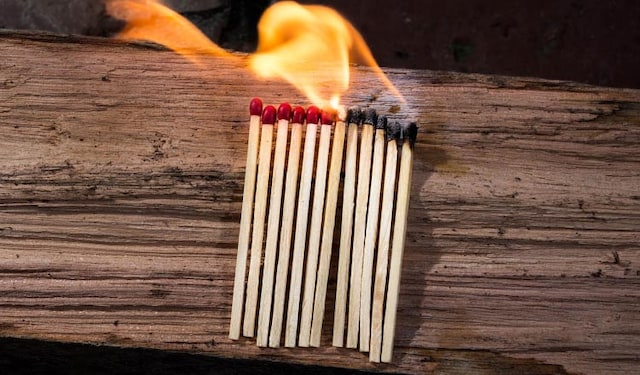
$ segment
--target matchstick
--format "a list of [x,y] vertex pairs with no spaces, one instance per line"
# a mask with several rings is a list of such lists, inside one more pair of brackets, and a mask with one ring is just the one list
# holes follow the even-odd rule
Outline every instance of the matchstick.
[[296,217],[296,227],[295,231],[291,274],[287,314],[287,321],[285,335],[285,347],[295,347],[297,337],[300,299],[307,230],[309,203],[311,192],[317,128],[320,118],[320,112],[318,108],[314,106],[310,106],[307,111],[307,125],[299,190],[298,205]]
[[346,127],[345,123],[343,119],[338,119],[334,130],[326,200],[322,233],[320,252],[320,256],[313,311],[313,317],[311,331],[310,345],[316,347],[320,346],[320,340],[325,309],[326,293],[332,249],[335,220],[343,156],[344,142]]
[[255,319],[258,297],[260,266],[261,261],[265,218],[266,214],[267,198],[270,170],[273,130],[276,117],[276,109],[272,106],[268,106],[264,108],[262,116],[262,127],[259,154],[259,159],[256,190],[252,238],[251,241],[251,252],[249,272],[247,284],[247,295],[245,303],[245,312],[243,328],[243,335],[249,337],[254,336],[255,326]]
[[370,323],[373,263],[375,256],[375,246],[377,238],[379,214],[380,202],[380,193],[382,185],[385,142],[385,132],[387,124],[387,117],[381,116],[377,119],[375,135],[372,166],[366,224],[362,273],[361,301],[360,308],[360,351],[369,351],[370,341]]
[[351,107],[347,113],[347,124],[348,122],[344,172],[343,200],[339,254],[335,305],[334,312],[333,338],[332,345],[339,347],[344,346],[344,331],[346,315],[347,297],[352,239],[352,231],[356,177],[356,162],[358,146],[357,142],[358,138],[358,126],[361,121],[362,115],[360,108],[356,107]]
[[250,112],[250,125],[244,184],[243,198],[236,265],[235,273],[229,338],[235,340],[239,339],[241,331],[242,314],[244,298],[246,267],[249,245],[249,239],[251,231],[251,225],[256,176],[258,147],[262,109],[262,102],[258,97],[251,100],[249,108]]
[[325,111],[322,112],[322,123],[318,149],[311,221],[309,232],[309,240],[307,248],[307,256],[304,291],[300,323],[299,346],[308,348],[310,339],[315,291],[322,223],[327,177],[327,169],[331,138],[332,125],[334,121],[334,117],[331,112]]
[[302,142],[302,134],[305,112],[304,108],[298,106],[293,111],[293,117],[291,129],[291,137],[287,167],[284,198],[282,214],[282,223],[277,264],[273,310],[269,342],[269,347],[278,347],[280,343],[282,328],[286,291],[286,285],[288,276],[292,234],[294,218],[297,188],[301,144]]
[[351,348],[357,348],[360,319],[360,313],[363,259],[364,244],[367,210],[367,206],[369,194],[371,162],[374,130],[374,126],[377,122],[377,114],[373,108],[369,108],[364,111],[364,122],[362,127],[358,168],[357,190],[353,230],[352,261],[351,265],[349,305],[347,335],[347,340],[346,347]]
[[377,257],[371,323],[370,354],[370,361],[375,362],[380,362],[381,349],[382,343],[382,330],[385,296],[387,281],[387,274],[389,250],[393,218],[394,200],[396,180],[398,145],[397,140],[400,135],[400,126],[397,122],[386,127],[386,158],[384,174],[384,183],[382,201],[380,212],[380,222],[378,240]]
[[256,340],[257,346],[264,347],[268,345],[269,329],[271,314],[273,291],[274,276],[277,252],[281,213],[281,203],[288,133],[288,127],[292,109],[289,103],[283,103],[279,106],[277,115],[278,120],[275,152],[272,171],[271,190],[266,242],[265,249],[265,255],[262,276],[262,283],[260,297],[260,307],[258,317],[258,327]]
[[393,231],[388,287],[384,321],[383,326],[383,335],[381,359],[382,362],[391,362],[392,359],[399,292],[399,287],[401,276],[401,270],[406,232],[412,169],[413,157],[413,149],[417,133],[416,123],[412,123],[407,126],[403,126],[401,134],[402,146],[396,203],[395,220]]

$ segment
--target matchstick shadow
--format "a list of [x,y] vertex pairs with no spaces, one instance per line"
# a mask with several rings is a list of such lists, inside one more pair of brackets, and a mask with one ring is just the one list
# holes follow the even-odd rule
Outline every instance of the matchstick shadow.
[[[409,216],[402,271],[402,276],[398,309],[394,356],[393,363],[402,363],[418,332],[428,324],[428,312],[424,310],[423,306],[428,305],[427,296],[427,289],[429,285],[429,275],[433,267],[438,264],[442,253],[433,240],[433,230],[435,225],[431,217],[429,196],[423,193],[437,167],[451,164],[451,159],[443,147],[433,145],[423,140],[428,137],[423,134],[418,136],[418,140],[414,149],[414,159]],[[323,328],[322,346],[331,346],[332,328],[334,308],[336,281],[336,266],[331,268],[327,293],[327,303]],[[339,243],[340,218],[338,216],[334,236],[334,244]],[[331,264],[335,265],[338,261],[338,247],[334,245]]]
[[[423,193],[437,167],[450,164],[450,158],[443,147],[435,146],[427,141],[427,135],[423,134],[418,136],[418,140],[414,149],[414,161],[408,224],[402,271],[395,340],[395,352],[392,363],[402,363],[419,331],[428,323],[427,313],[422,306],[428,305],[427,296],[428,276],[441,257],[441,251],[436,246],[432,236],[434,225],[431,218],[429,197]],[[327,299],[321,346],[331,346],[332,328],[334,316],[334,309],[336,282],[336,267],[332,266],[330,273],[327,292]],[[334,245],[331,264],[336,265],[338,261],[338,247],[341,222],[338,216],[334,236]],[[386,364],[381,364],[381,368],[385,368]],[[337,210],[341,212],[341,204]]]
[[402,275],[396,326],[394,363],[402,363],[409,347],[415,346],[414,339],[419,336],[425,337],[424,333],[418,335],[418,332],[426,330],[429,323],[429,313],[424,307],[428,302],[429,275],[434,267],[439,263],[442,253],[433,238],[433,230],[438,224],[434,222],[430,208],[431,196],[427,193],[429,181],[440,166],[450,165],[451,158],[444,147],[435,145],[425,140],[428,136],[424,134],[419,134],[414,150],[414,161],[408,224],[402,270]]

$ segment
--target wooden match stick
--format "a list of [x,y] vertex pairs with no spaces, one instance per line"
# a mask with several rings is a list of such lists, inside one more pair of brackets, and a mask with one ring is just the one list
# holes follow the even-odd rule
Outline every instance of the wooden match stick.
[[270,323],[273,292],[274,277],[280,225],[281,211],[280,212],[282,195],[289,120],[291,119],[292,107],[287,103],[283,103],[279,106],[277,115],[278,119],[276,142],[271,181],[271,190],[265,250],[265,256],[263,264],[262,283],[260,297],[260,307],[258,317],[258,327],[256,341],[257,345],[263,347],[268,345],[269,331],[269,323]]
[[384,321],[383,326],[383,339],[382,346],[381,361],[386,362],[391,362],[393,351],[399,292],[399,287],[401,276],[401,270],[405,241],[410,192],[411,188],[411,180],[413,157],[413,149],[417,133],[416,123],[412,123],[407,126],[403,126],[401,134],[402,146],[396,203],[395,220],[393,231],[388,287]]
[[243,198],[236,265],[229,337],[234,340],[239,339],[241,331],[242,314],[244,298],[245,284],[246,266],[249,247],[249,239],[251,231],[251,225],[256,176],[258,147],[262,109],[262,102],[258,97],[251,100],[249,108],[250,112],[250,125],[244,184]]
[[352,261],[351,265],[349,305],[349,317],[347,331],[347,341],[346,346],[349,348],[357,348],[360,320],[360,315],[363,257],[365,232],[370,181],[371,162],[374,130],[374,126],[377,122],[377,114],[373,108],[369,108],[364,111],[364,122],[362,127],[358,168],[357,190],[353,230]]
[[264,108],[262,116],[262,127],[258,163],[258,171],[255,198],[253,228],[251,243],[251,252],[249,272],[247,284],[247,295],[245,303],[245,312],[243,328],[243,335],[249,337],[254,336],[255,326],[255,319],[258,297],[260,266],[261,261],[265,218],[266,214],[267,198],[270,170],[273,130],[276,117],[276,109],[272,106],[268,106]]
[[338,119],[334,130],[326,200],[320,251],[320,256],[313,311],[310,345],[317,347],[320,345],[320,341],[325,309],[326,293],[332,249],[334,228],[335,224],[337,203],[342,165],[345,133],[346,133],[346,126],[344,120]]
[[361,301],[360,308],[360,351],[369,351],[370,341],[370,324],[373,264],[375,256],[375,246],[377,238],[380,202],[380,193],[382,185],[383,169],[384,164],[385,134],[387,123],[387,117],[381,116],[377,119],[375,135],[372,166],[366,224],[362,273]]
[[311,222],[309,230],[309,240],[307,248],[307,256],[304,291],[300,323],[299,346],[308,348],[310,339],[317,271],[322,225],[323,211],[325,203],[325,193],[327,178],[327,170],[331,139],[332,125],[334,121],[334,117],[330,112],[322,111],[322,121],[317,157],[315,181]]
[[397,122],[386,127],[386,157],[384,175],[384,181],[379,230],[378,238],[376,270],[374,285],[374,290],[371,323],[370,354],[370,361],[375,362],[380,362],[382,339],[382,331],[384,307],[387,278],[388,260],[393,218],[394,200],[396,180],[398,145],[397,140],[400,135],[400,126]]
[[344,346],[344,331],[346,315],[348,283],[349,283],[349,271],[351,254],[352,236],[352,230],[355,195],[356,179],[356,165],[358,145],[358,126],[362,118],[362,113],[359,107],[351,107],[347,113],[347,124],[348,122],[344,173],[345,173],[343,189],[343,200],[339,254],[336,294],[334,313],[333,338],[332,345],[339,347]]
[[282,214],[282,223],[277,264],[273,310],[269,342],[269,347],[277,347],[280,345],[284,308],[284,302],[286,294],[286,285],[288,276],[292,234],[294,218],[297,189],[300,153],[302,140],[302,132],[305,113],[304,108],[298,106],[293,111],[293,116],[286,177],[284,198]]
[[295,347],[297,337],[300,299],[307,230],[308,218],[308,212],[310,200],[317,129],[320,118],[320,112],[318,108],[314,106],[310,106],[307,111],[307,124],[300,183],[294,240],[293,254],[289,294],[287,314],[287,321],[285,335],[285,347]]

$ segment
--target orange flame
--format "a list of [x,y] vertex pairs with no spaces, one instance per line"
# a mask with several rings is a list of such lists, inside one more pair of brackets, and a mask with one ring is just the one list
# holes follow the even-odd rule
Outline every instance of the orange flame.
[[116,18],[126,21],[126,27],[115,37],[126,40],[148,40],[165,46],[186,57],[195,63],[199,63],[201,55],[230,56],[230,54],[214,43],[194,25],[182,16],[162,4],[157,0],[108,0],[106,4],[107,13]]
[[[340,99],[349,88],[350,74],[349,64],[353,62],[370,66],[391,93],[404,102],[402,96],[380,69],[361,35],[350,23],[334,10],[325,6],[313,5],[301,5],[293,1],[282,1],[274,4],[266,10],[258,24],[259,37],[258,50],[250,56],[249,67],[258,75],[265,78],[281,78],[293,85],[306,95],[312,103],[322,108],[341,109]],[[126,28],[116,37],[129,40],[139,39],[152,41],[167,47],[197,63],[202,55],[233,56],[211,41],[190,22],[177,13],[163,5],[157,0],[108,0],[107,12],[114,17],[126,21]]]

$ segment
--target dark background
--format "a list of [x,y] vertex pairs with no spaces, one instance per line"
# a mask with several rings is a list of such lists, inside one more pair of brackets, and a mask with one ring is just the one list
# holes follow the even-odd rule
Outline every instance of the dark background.
[[[381,66],[537,77],[575,81],[604,86],[640,88],[640,2],[633,0],[604,1],[588,0],[491,1],[481,0],[452,0],[446,1],[424,0],[303,0],[302,3],[322,3],[336,8],[360,30]],[[104,15],[102,0],[0,0],[0,27],[44,30],[66,33],[109,36],[119,25]],[[256,47],[255,27],[261,13],[272,1],[264,0],[165,0],[172,6],[201,27],[210,38],[228,49],[250,52]]]

